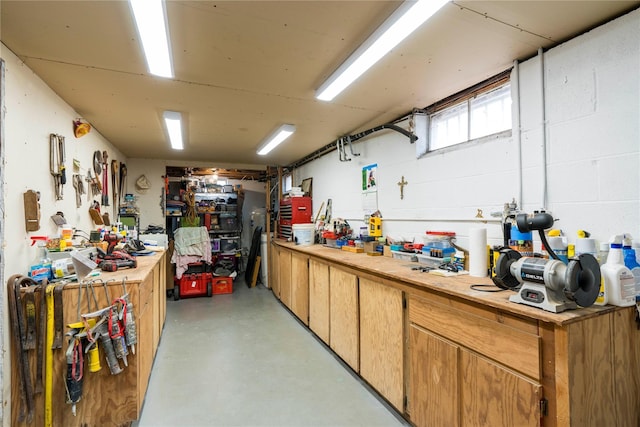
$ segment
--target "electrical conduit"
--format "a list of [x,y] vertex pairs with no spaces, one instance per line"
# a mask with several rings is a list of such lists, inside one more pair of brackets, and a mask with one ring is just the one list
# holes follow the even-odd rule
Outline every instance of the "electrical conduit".
[[514,116],[513,120],[515,129],[514,136],[516,148],[517,174],[517,202],[519,207],[523,207],[523,181],[522,158],[522,146],[521,137],[522,133],[521,124],[520,85],[519,64],[518,60],[514,60],[513,65],[512,91],[514,110]]
[[543,187],[542,206],[544,210],[547,210],[548,197],[547,180],[547,132],[548,130],[546,112],[546,81],[545,74],[544,53],[542,48],[538,48],[538,55],[540,59],[540,67],[541,87],[542,91],[541,95],[542,121],[542,161]]

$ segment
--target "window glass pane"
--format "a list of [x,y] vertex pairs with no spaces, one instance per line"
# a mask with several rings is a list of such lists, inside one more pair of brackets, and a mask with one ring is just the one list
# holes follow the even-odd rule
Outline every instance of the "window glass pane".
[[429,149],[434,150],[463,142],[468,140],[468,123],[467,102],[457,105],[441,111],[431,116],[430,131],[430,140]]
[[470,100],[469,105],[471,121],[470,138],[474,139],[500,132],[511,128],[511,106],[510,85],[507,84],[495,90],[480,95]]
[[429,148],[430,151],[505,131],[511,129],[511,101],[510,84],[508,83],[488,92],[481,93],[473,98],[468,98],[464,101],[451,107],[446,108],[431,115]]
[[292,187],[292,176],[291,174],[287,174],[283,176],[283,190],[282,188],[283,193],[289,191]]

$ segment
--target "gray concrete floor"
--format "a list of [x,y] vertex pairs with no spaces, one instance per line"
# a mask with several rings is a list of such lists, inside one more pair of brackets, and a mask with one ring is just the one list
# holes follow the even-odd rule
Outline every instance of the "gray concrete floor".
[[370,391],[276,300],[271,291],[261,286],[250,289],[238,278],[233,294],[191,299],[167,300],[167,318],[153,368],[140,420],[133,423],[133,427],[162,426],[402,426],[408,424]]

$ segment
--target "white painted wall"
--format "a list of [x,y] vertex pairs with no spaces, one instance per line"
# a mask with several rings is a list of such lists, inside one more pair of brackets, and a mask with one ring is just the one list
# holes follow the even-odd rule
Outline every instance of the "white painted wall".
[[[544,53],[546,83],[548,202],[546,207],[560,220],[555,223],[574,241],[577,229],[589,230],[596,239],[607,241],[611,234],[629,232],[640,240],[640,16],[640,9]],[[460,245],[467,246],[468,229],[479,225],[472,220],[480,208],[488,218],[491,211],[502,211],[503,203],[518,197],[516,131],[515,127],[512,136],[461,145],[456,149],[432,153],[417,160],[414,148],[405,137],[392,131],[380,132],[354,145],[362,155],[342,164],[336,152],[294,170],[294,183],[313,176],[314,213],[323,201],[332,198],[334,217],[346,217],[355,230],[362,226],[361,185],[361,167],[373,163],[378,163],[378,204],[383,216],[383,232],[393,237],[421,240],[426,230],[450,230],[458,233]],[[523,210],[530,212],[543,207],[543,136],[541,67],[539,58],[535,57],[519,65],[521,91]],[[489,243],[500,244],[502,234],[497,222],[487,224]],[[408,182],[402,201],[397,183],[403,175]],[[470,221],[446,221],[442,218]]]
[[[29,265],[36,255],[35,247],[30,247],[29,235],[56,235],[57,229],[50,216],[61,210],[70,224],[82,230],[92,230],[94,226],[88,212],[89,206],[86,195],[82,197],[82,208],[76,209],[75,193],[71,181],[73,158],[81,162],[81,172],[84,176],[92,165],[93,151],[98,150],[107,150],[110,159],[124,161],[124,156],[94,129],[79,140],[74,137],[72,121],[80,116],[60,98],[4,45],[0,45],[0,55],[5,62],[5,157],[3,190],[6,210],[4,220],[4,273],[7,277],[13,274],[27,274]],[[53,181],[49,171],[49,133],[55,133],[65,136],[66,148],[67,183],[64,187],[64,200],[55,200]],[[25,230],[23,193],[30,189],[41,192],[40,206],[41,212],[40,230],[29,234]],[[7,403],[10,396],[10,386],[8,378],[3,378],[3,406],[6,412],[3,417],[3,425],[9,425],[10,418]],[[2,299],[3,324],[8,326],[6,299]],[[10,357],[3,357],[3,372],[10,372]],[[3,335],[3,349],[9,349],[8,333]],[[3,296],[6,291],[6,276],[1,278]],[[113,212],[109,206],[108,212]]]

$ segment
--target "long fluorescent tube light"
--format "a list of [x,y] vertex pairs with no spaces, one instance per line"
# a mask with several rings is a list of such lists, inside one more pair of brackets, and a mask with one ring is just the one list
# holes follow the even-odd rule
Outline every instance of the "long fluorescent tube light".
[[268,153],[294,133],[296,129],[295,125],[287,124],[283,124],[267,138],[257,151],[257,155],[265,155]]
[[169,38],[166,18],[163,0],[129,0],[146,59],[148,68],[150,73],[157,76],[169,78],[173,78],[173,74],[170,51],[168,42]]
[[422,0],[414,1],[408,0],[403,3],[326,81],[320,87],[316,93],[316,98],[325,101],[331,101],[347,87],[427,20],[445,5],[450,0]]
[[165,122],[165,126],[171,143],[171,147],[176,150],[183,150],[182,122],[181,124],[181,113],[173,111],[164,111],[163,116]]

